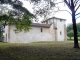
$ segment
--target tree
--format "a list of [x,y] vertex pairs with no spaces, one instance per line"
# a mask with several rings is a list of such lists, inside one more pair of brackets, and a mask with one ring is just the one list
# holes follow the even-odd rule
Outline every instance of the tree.
[[80,6],[79,1],[80,0],[64,0],[64,1],[70,10],[72,15],[72,21],[73,25],[74,37],[74,48],[79,48],[78,40],[77,31],[76,20],[75,16],[79,14],[80,13],[77,13],[78,10]]
[[77,23],[77,31],[80,32],[80,23]]
[[71,37],[75,36],[74,35],[73,31],[73,27],[72,24],[69,24],[67,27],[67,35],[70,39],[71,41]]
[[17,14],[15,15],[18,15],[18,13],[22,13],[27,14],[31,16],[33,16],[33,14],[31,14],[24,6],[23,8],[23,3],[19,0],[0,0],[0,5],[2,5],[6,4],[11,5],[9,6],[13,8],[12,12],[15,10]]
[[80,37],[80,32],[78,32],[78,37]]
[[67,27],[67,32],[71,31],[72,29],[73,31],[73,27],[72,24],[69,24]]
[[[72,24],[69,24],[67,27],[67,35],[68,37],[72,36],[73,38],[72,34],[75,35],[72,33],[70,32],[73,31],[73,27]],[[80,23],[76,23],[77,27],[78,38],[79,36],[80,38]],[[70,33],[71,33],[71,34],[70,35]]]
[[[0,13],[0,21],[3,21],[4,27],[6,24],[15,24],[16,25],[16,31],[22,31],[23,29],[28,31],[30,29],[30,25],[31,25],[31,18],[35,16],[31,13],[25,7],[23,7],[23,3],[20,1],[19,0],[0,0],[0,7],[6,6],[7,8],[11,8],[11,9],[5,10],[5,9],[1,10],[2,8],[0,8],[0,11],[1,13]],[[4,12],[6,12],[6,14]],[[10,6],[10,7],[7,7]],[[7,5],[8,5],[8,6]],[[3,10],[4,10],[4,11]],[[7,11],[7,12],[6,11]],[[5,23],[4,23],[5,22]]]
[[67,35],[70,39],[71,41],[71,37],[75,36],[74,35],[73,30],[69,30],[71,31],[67,32]]
[[[71,24],[70,23],[67,27],[67,32],[70,32],[68,31],[73,30],[73,25]],[[80,23],[76,23],[77,27],[77,32],[80,32]]]
[[34,13],[36,17],[40,17],[44,19],[42,20],[45,20],[49,18],[52,13],[53,15],[55,14],[51,12],[53,11],[55,7],[55,3],[54,2],[56,1],[52,0],[30,0],[32,3],[33,6],[34,4],[33,8],[34,12],[32,13]]

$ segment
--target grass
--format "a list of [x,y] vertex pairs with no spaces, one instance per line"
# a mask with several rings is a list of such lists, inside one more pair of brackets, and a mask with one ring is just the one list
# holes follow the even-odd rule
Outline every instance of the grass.
[[18,43],[13,44],[15,43],[0,43],[0,60],[80,60],[80,49],[77,49],[73,48],[73,42],[71,41],[67,42],[42,42],[30,43],[26,44],[25,42],[24,44]]

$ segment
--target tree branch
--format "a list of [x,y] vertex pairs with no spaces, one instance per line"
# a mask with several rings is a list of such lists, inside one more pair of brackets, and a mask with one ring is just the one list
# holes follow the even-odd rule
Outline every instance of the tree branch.
[[54,3],[57,4],[62,3],[64,2],[56,2],[58,3]]
[[80,16],[79,16],[75,19],[78,20],[76,19],[80,18]]
[[75,0],[74,3],[75,8],[79,0]]
[[80,3],[79,6],[76,8],[75,12],[77,12],[77,11],[80,7]]
[[80,12],[75,15],[76,16],[80,14],[80,13]]
[[65,11],[69,13],[71,16],[72,14],[67,10],[57,10],[59,11],[55,11],[53,12]]
[[69,13],[71,16],[72,14],[67,10],[58,10],[61,11],[65,11]]
[[71,11],[71,7],[69,3],[65,0],[64,1]]

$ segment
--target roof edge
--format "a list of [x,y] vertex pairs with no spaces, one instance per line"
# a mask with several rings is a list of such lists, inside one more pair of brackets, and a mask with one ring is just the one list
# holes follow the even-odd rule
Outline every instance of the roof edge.
[[43,21],[40,22],[44,22],[51,19],[57,19],[66,21],[66,19],[56,17],[52,17]]

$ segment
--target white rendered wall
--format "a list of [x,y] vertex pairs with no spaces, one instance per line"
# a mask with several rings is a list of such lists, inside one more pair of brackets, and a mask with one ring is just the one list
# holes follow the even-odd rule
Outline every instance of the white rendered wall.
[[[9,42],[16,43],[14,42],[18,43],[21,42],[19,43],[24,43],[22,42],[27,43],[31,42],[44,41],[55,41],[55,35],[54,31],[55,33],[54,28],[54,24],[57,28],[57,41],[64,41],[65,37],[64,28],[65,21],[64,20],[60,21],[58,18],[58,20],[56,19],[52,20],[54,19],[48,21],[50,22],[47,23],[50,23],[48,24],[53,23],[50,27],[51,28],[42,28],[43,30],[43,32],[41,32],[41,27],[32,27],[32,28],[29,32],[25,32],[23,31],[19,33],[15,33],[14,30],[15,30],[15,26],[9,26],[11,27],[7,26],[6,25],[5,32],[5,40],[3,41],[7,42]],[[7,35],[7,41],[6,38],[6,33]],[[61,31],[61,36],[60,34]],[[10,27],[10,31],[9,29]],[[9,30],[9,31],[8,32],[8,30]],[[10,32],[10,33],[9,34],[9,32]],[[9,37],[8,38],[8,36],[9,36]]]
[[[56,31],[57,35],[57,41],[64,41],[65,39],[65,32],[64,34],[65,31],[64,30],[65,20],[60,21],[60,19],[52,19],[48,21],[49,25],[51,23],[53,23],[53,27],[54,25],[57,29],[57,33]],[[61,31],[61,36],[60,34]],[[54,32],[55,32],[55,31],[54,30]],[[54,33],[54,35],[55,35],[55,34]]]
[[[57,20],[57,40],[60,41],[64,41],[65,40],[65,36],[64,33],[65,35],[64,30],[64,26],[65,22],[66,21],[62,20],[63,21]],[[61,31],[61,36],[60,34]]]
[[5,27],[5,33],[4,38],[4,42],[7,42],[8,38],[8,27],[9,29],[8,25],[6,26]]
[[43,32],[41,32],[41,28],[39,27],[32,27],[32,28],[29,32],[25,32],[23,31],[19,33],[15,33],[14,31],[15,27],[14,26],[10,26],[10,40],[8,42],[16,43],[14,42],[19,43],[19,42],[22,43],[27,43],[31,42],[44,41],[54,41],[54,35],[53,37],[54,33],[51,32],[53,31],[48,28],[43,28]]

